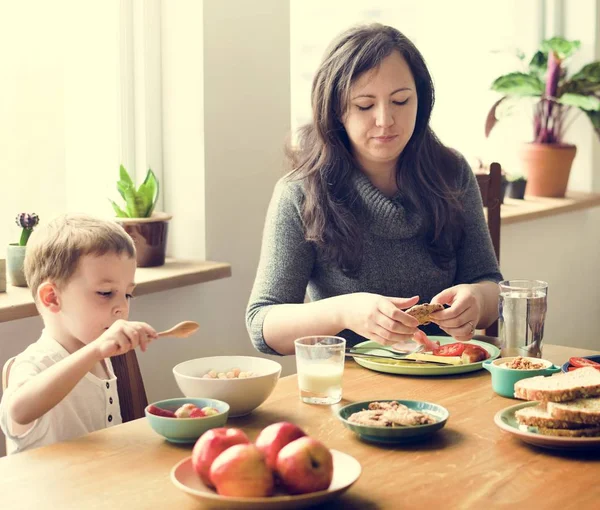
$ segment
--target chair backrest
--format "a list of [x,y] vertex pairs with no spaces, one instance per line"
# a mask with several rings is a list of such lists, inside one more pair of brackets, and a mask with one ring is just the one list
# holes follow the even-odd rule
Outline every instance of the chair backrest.
[[[502,193],[501,176],[501,167],[499,163],[492,163],[489,168],[489,172],[483,173],[479,169],[476,173],[477,181],[479,185],[484,208],[487,208],[487,223],[496,257],[499,263],[500,255],[500,234]],[[486,335],[491,336],[497,336],[498,332],[498,322],[496,321],[485,330]]]
[[126,422],[143,417],[145,408],[148,404],[147,398],[143,381],[136,354],[134,349],[122,355],[113,357],[112,356],[111,360],[116,377],[118,381],[118,391],[122,420]]
[[8,381],[10,370],[15,360],[15,356],[7,360],[4,365],[2,371],[2,388],[3,392],[5,391],[8,385]]
[[[6,389],[8,385],[8,381],[11,368],[15,360],[15,356],[7,360],[3,366],[2,373],[2,388],[3,394]],[[7,452],[9,447],[8,443],[8,439],[5,438],[5,452]]]

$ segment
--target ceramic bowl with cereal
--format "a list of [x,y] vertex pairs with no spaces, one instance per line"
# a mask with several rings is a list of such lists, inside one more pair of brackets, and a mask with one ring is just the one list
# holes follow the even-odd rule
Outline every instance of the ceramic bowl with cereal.
[[185,397],[163,400],[149,404],[145,409],[146,418],[153,430],[171,442],[178,443],[193,443],[206,431],[213,428],[223,427],[227,422],[229,410],[229,405],[225,402],[210,398],[189,398]]
[[510,398],[514,398],[514,384],[520,380],[536,376],[549,376],[560,371],[560,368],[555,366],[551,361],[533,357],[527,357],[518,356],[514,357],[504,357],[493,360],[487,360],[483,362],[483,368],[490,372],[492,380],[492,388],[499,395]]
[[178,386],[186,397],[202,397],[218,399],[228,403],[230,407],[229,416],[234,417],[242,416],[250,413],[267,399],[273,390],[280,376],[282,367],[275,361],[263,358],[247,356],[214,356],[189,360],[176,365],[173,369],[174,376]]
[[357,434],[362,440],[378,443],[406,443],[423,440],[444,427],[449,417],[449,410],[438,404],[422,401],[406,400],[379,400],[373,401],[354,402],[339,409],[336,413],[346,428]]

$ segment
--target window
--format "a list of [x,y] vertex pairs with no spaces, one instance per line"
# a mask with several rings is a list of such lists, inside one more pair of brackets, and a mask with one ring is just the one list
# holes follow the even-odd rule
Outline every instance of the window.
[[160,1],[113,0],[101,2],[79,2],[71,0],[48,2],[26,0],[5,3],[0,20],[1,84],[0,111],[0,248],[19,240],[20,228],[13,222],[18,212],[36,212],[43,222],[67,211],[81,212],[110,217],[113,212],[107,198],[118,198],[115,187],[119,165],[122,161],[134,176],[143,177],[147,165],[161,176],[160,71],[160,51],[152,45],[160,43],[160,38],[148,36],[158,29],[152,21],[159,18]]

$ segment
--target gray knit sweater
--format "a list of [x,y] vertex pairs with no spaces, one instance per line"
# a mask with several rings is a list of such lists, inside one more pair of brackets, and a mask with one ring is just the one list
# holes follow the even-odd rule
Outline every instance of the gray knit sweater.
[[257,274],[246,312],[246,325],[255,348],[264,353],[279,354],[266,344],[263,335],[263,321],[272,306],[285,303],[303,303],[306,291],[312,301],[353,292],[366,292],[395,297],[410,297],[419,294],[421,302],[426,302],[443,290],[454,285],[488,280],[498,282],[502,279],[485,221],[480,193],[475,177],[465,161],[462,168],[459,185],[465,192],[463,203],[466,212],[463,241],[448,269],[444,270],[435,265],[427,249],[424,237],[420,232],[423,219],[409,212],[403,207],[401,194],[389,199],[376,188],[363,173],[357,172],[353,179],[353,185],[357,191],[369,225],[363,235],[363,261],[357,275],[351,278],[330,262],[326,262],[314,243],[305,241],[301,211],[303,199],[303,182],[284,177],[276,185],[267,213]]

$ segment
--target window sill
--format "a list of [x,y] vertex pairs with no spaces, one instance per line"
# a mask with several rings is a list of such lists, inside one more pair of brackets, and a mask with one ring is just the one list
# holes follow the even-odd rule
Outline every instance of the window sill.
[[579,210],[600,206],[600,193],[592,193],[569,191],[565,198],[553,198],[526,196],[524,200],[505,198],[504,203],[501,207],[501,225],[517,223]]
[[[138,268],[136,272],[136,284],[135,295],[138,296],[216,280],[231,276],[231,264],[208,261],[186,261],[168,258],[164,266],[149,268]],[[0,323],[39,315],[29,288],[23,288],[7,285],[7,291],[0,294]]]

